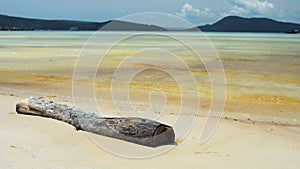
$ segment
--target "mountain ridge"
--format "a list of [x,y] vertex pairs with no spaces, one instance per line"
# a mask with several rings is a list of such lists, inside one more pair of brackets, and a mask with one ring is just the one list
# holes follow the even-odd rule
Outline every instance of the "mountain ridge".
[[[124,30],[147,31],[162,31],[167,29],[157,26],[153,25],[149,25],[134,23],[121,21],[117,20],[113,20],[102,22],[77,21],[75,20],[57,20],[39,19],[19,17],[4,15],[0,14],[0,30],[11,30],[15,31],[19,30],[23,31],[32,30],[68,30],[95,31],[101,28],[105,30],[114,30],[118,31]],[[115,24],[108,24],[113,22]]]
[[[102,22],[81,21],[73,20],[56,20],[40,19],[28,18],[12,16],[4,15],[0,14],[0,30],[11,30],[15,31],[19,30],[23,31],[38,30],[58,30],[65,31],[69,30],[78,31],[95,31],[100,29],[104,30],[125,31],[172,31],[172,30],[158,26],[154,25],[141,24],[122,21],[117,20],[113,20]],[[294,30],[300,30],[300,24],[288,22],[282,22],[267,18],[247,18],[236,16],[228,16],[221,19],[213,24],[209,24],[200,26],[182,31],[192,31],[199,29],[204,32],[260,32],[281,33],[285,32],[298,33]],[[117,24],[108,24],[113,22]]]
[[282,22],[267,18],[247,18],[236,16],[227,16],[213,24],[210,25],[210,24],[202,26],[198,26],[198,27],[201,31],[208,32],[264,32],[277,33],[288,32],[298,30],[300,30],[300,24],[287,22]]

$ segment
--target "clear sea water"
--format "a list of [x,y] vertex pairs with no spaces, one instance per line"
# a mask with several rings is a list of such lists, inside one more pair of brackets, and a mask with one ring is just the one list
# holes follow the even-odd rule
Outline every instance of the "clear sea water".
[[[215,48],[224,66],[227,82],[227,99],[250,100],[259,100],[267,102],[277,102],[298,104],[300,97],[300,34],[247,33],[205,33]],[[93,32],[77,32],[41,31],[39,32],[0,32],[0,74],[1,72],[0,84],[4,85],[9,84],[20,85],[20,81],[30,83],[39,83],[43,81],[58,83],[66,83],[70,85],[76,60],[82,48]],[[141,48],[145,44],[150,44],[160,46],[165,45],[166,49],[174,49],[180,57],[184,59],[192,69],[200,85],[200,93],[209,95],[209,80],[202,63],[185,49],[181,48],[174,42],[167,38],[146,36],[142,36],[127,42],[125,41],[120,45],[112,50],[109,57],[103,60],[104,62],[102,71],[97,73],[97,77],[101,77],[96,80],[99,88],[105,88],[112,78],[113,71],[120,61],[133,52]],[[154,88],[158,87],[175,90],[174,81],[170,78],[166,78],[167,75],[149,71],[145,73],[143,77],[137,78],[135,87],[139,87]],[[112,39],[117,38],[120,32],[103,32],[102,40],[99,40],[97,46],[89,53],[92,58],[97,56],[98,52],[105,52],[104,49],[112,43]],[[184,36],[189,37],[195,46],[199,42],[194,39],[195,33],[178,33]],[[158,58],[166,62],[162,69],[172,69],[167,62],[162,55]],[[148,66],[142,64],[136,63],[131,66]]]

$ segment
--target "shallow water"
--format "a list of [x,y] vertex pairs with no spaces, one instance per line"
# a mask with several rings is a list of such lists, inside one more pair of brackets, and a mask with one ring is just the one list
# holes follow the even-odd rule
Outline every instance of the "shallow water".
[[[275,109],[279,112],[285,112],[278,109],[283,105],[294,108],[287,113],[299,113],[300,95],[300,35],[273,34],[265,33],[205,33],[215,48],[224,66],[227,83],[227,103],[234,105],[239,105],[236,111],[242,111],[245,106],[260,104],[276,104]],[[40,86],[62,85],[70,90],[76,59],[82,51],[90,60],[81,66],[87,70],[80,76],[85,77],[93,77],[93,72],[89,70],[93,65],[97,65],[99,52],[103,54],[124,32],[101,32],[101,38],[96,41],[96,45],[91,45],[82,50],[86,42],[94,32],[44,32],[0,32],[0,86],[14,88],[33,85]],[[153,68],[139,73],[132,81],[130,87],[139,91],[141,98],[148,99],[147,94],[153,89],[169,92],[171,97],[178,96],[181,87],[176,84],[176,80],[163,71],[177,71],[182,72],[191,71],[194,75],[198,84],[198,91],[203,98],[208,100],[212,97],[208,72],[214,70],[206,70],[203,61],[211,59],[205,56],[208,52],[203,49],[202,60],[197,57],[185,46],[173,39],[162,35],[141,35],[141,32],[133,32],[139,36],[124,40],[110,50],[100,64],[96,76],[96,89],[105,95],[114,77],[113,73],[122,61],[128,56],[133,55],[137,59],[122,67],[121,72],[127,73],[138,67]],[[147,48],[159,48],[170,51],[183,61],[190,69],[186,70],[168,60],[163,50],[152,53],[136,54],[141,50]],[[188,37],[193,45],[205,46],[206,40],[198,41],[195,33],[177,33],[177,35]],[[184,84],[189,91],[190,82],[185,80]],[[149,60],[149,64],[145,64],[144,60]]]

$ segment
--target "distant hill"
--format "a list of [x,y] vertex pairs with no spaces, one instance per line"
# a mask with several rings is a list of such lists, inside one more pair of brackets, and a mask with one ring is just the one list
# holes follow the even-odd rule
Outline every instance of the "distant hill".
[[[19,17],[16,17],[4,15],[0,15],[0,30],[15,30],[13,31],[20,30],[71,30],[75,31],[80,30],[97,30],[103,27],[103,29],[108,30],[120,30],[143,31],[162,31],[167,29],[164,29],[164,28],[152,25],[139,24],[127,22],[119,21],[94,22],[77,21],[67,20],[55,20],[33,19]],[[114,22],[114,24],[109,24],[107,23],[112,23],[110,22]],[[107,25],[104,27],[102,26]]]
[[[10,30],[14,31],[21,30],[67,30],[78,31],[90,30],[95,31],[100,29],[104,30],[125,31],[167,31],[168,29],[153,25],[140,24],[115,20],[111,21],[101,22],[92,22],[69,20],[54,20],[34,19],[18,17],[4,15],[0,15],[0,30]],[[292,32],[295,30],[300,30],[300,24],[292,23],[281,22],[270,19],[264,18],[244,18],[236,16],[228,16],[215,23],[211,25],[198,26],[199,29],[205,32],[268,32],[272,32],[276,33],[281,32]],[[190,31],[194,29],[185,30],[185,31]],[[113,22],[113,24],[109,24]]]
[[197,27],[201,30],[201,31],[207,32],[205,31],[217,32],[272,32],[276,33],[283,32],[290,32],[295,30],[299,30],[300,32],[300,24],[293,23],[279,22],[271,19],[263,18],[244,18],[236,16],[228,16],[215,23],[211,25],[206,25]]

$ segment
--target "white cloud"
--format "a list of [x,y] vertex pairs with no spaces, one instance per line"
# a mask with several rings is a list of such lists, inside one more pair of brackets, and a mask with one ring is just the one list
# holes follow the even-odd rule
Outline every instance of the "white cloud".
[[231,15],[256,16],[273,16],[278,14],[278,12],[274,5],[274,4],[271,3],[267,1],[253,0],[225,0],[229,8],[229,12],[226,14]]
[[213,17],[214,15],[214,13],[208,8],[206,8],[202,10],[195,8],[190,4],[189,3],[185,3],[182,7],[181,11],[180,13],[176,13],[176,15],[183,17]]

